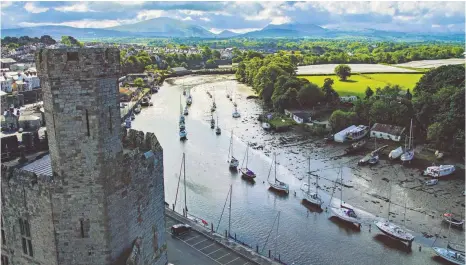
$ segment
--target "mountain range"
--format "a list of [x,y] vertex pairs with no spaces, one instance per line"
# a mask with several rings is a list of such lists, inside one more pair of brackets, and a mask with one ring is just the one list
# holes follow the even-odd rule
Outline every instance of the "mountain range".
[[43,26],[9,29],[2,29],[2,36],[18,37],[22,36],[39,37],[43,35],[49,35],[56,39],[60,39],[64,35],[72,36],[78,39],[94,39],[116,37],[132,37],[136,38],[149,37],[184,38],[233,38],[237,37],[256,38],[338,38],[365,38],[377,40],[430,41],[465,41],[465,34],[439,33],[409,33],[377,30],[371,29],[355,29],[351,30],[345,29],[328,29],[312,24],[302,24],[290,23],[278,25],[269,24],[263,29],[242,34],[238,34],[227,30],[215,34],[202,27],[189,22],[179,20],[165,17],[161,17],[130,24],[107,28],[77,28],[65,26]]

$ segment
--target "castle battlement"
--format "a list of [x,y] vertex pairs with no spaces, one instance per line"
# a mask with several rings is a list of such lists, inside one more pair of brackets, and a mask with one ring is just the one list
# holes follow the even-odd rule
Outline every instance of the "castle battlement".
[[120,53],[118,48],[91,48],[87,49],[75,48],[66,48],[64,49],[40,49],[35,55],[37,72],[40,79],[61,79],[68,78],[80,80],[90,79],[104,77],[111,77],[120,78]]
[[154,133],[150,132],[145,133],[142,131],[131,129],[127,129],[122,125],[121,135],[124,148],[129,149],[133,149],[137,148],[143,151],[147,151],[151,150],[154,152],[161,151],[163,150],[157,138]]

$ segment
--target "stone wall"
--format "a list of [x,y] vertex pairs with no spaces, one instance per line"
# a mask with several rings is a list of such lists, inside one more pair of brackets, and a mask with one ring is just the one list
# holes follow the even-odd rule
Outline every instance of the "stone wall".
[[[163,151],[157,139],[153,133],[145,133],[130,129],[127,135],[123,130],[123,144],[130,150],[125,153],[121,162],[119,171],[106,187],[109,227],[111,241],[110,246],[112,264],[126,264],[129,258],[134,261],[130,264],[167,264],[164,223],[165,202],[164,197],[163,162]],[[132,258],[129,252],[137,253]],[[132,250],[134,245],[138,251]]]
[[59,264],[107,264],[110,258],[111,250],[109,246],[106,212],[106,198],[105,187],[118,172],[122,149],[119,135],[120,117],[117,82],[120,66],[118,49],[88,49],[68,48],[52,50],[48,49],[40,50],[36,55],[37,70],[42,83],[44,107],[54,179],[62,184],[62,189],[56,191],[52,196],[54,211],[53,221],[55,226]]
[[[10,168],[2,165],[1,169],[2,183],[1,181],[2,203],[2,216],[6,240],[6,244],[2,245],[2,254],[8,257],[10,264],[20,265],[41,264],[56,265],[57,261],[54,232],[54,227],[52,221],[53,214],[51,200],[51,196],[56,186],[47,176],[37,176],[36,174],[18,169]],[[20,229],[19,218],[27,219],[30,225],[30,230],[32,246],[32,257],[23,253],[22,238]]]

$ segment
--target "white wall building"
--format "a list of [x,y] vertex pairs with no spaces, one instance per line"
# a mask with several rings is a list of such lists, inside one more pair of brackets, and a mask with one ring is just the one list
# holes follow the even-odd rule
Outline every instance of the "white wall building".
[[405,130],[405,128],[403,127],[392,125],[385,124],[375,123],[371,129],[370,136],[370,137],[374,137],[380,139],[390,140],[398,142],[402,139],[403,134]]

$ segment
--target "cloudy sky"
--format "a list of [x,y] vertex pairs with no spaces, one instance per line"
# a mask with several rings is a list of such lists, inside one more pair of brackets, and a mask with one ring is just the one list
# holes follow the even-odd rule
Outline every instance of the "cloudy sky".
[[1,0],[1,28],[8,28],[27,27],[45,25],[61,25],[84,28],[86,27],[103,28],[126,24],[159,17],[170,17],[199,25],[215,33],[225,29],[243,33],[248,31],[260,29],[271,23],[276,24],[291,23],[314,24],[329,28],[359,29],[370,28],[384,30],[425,32],[465,32],[465,5],[464,1],[456,2],[413,2],[409,1],[397,2],[279,2],[148,2],[141,1],[123,2],[8,2]]

